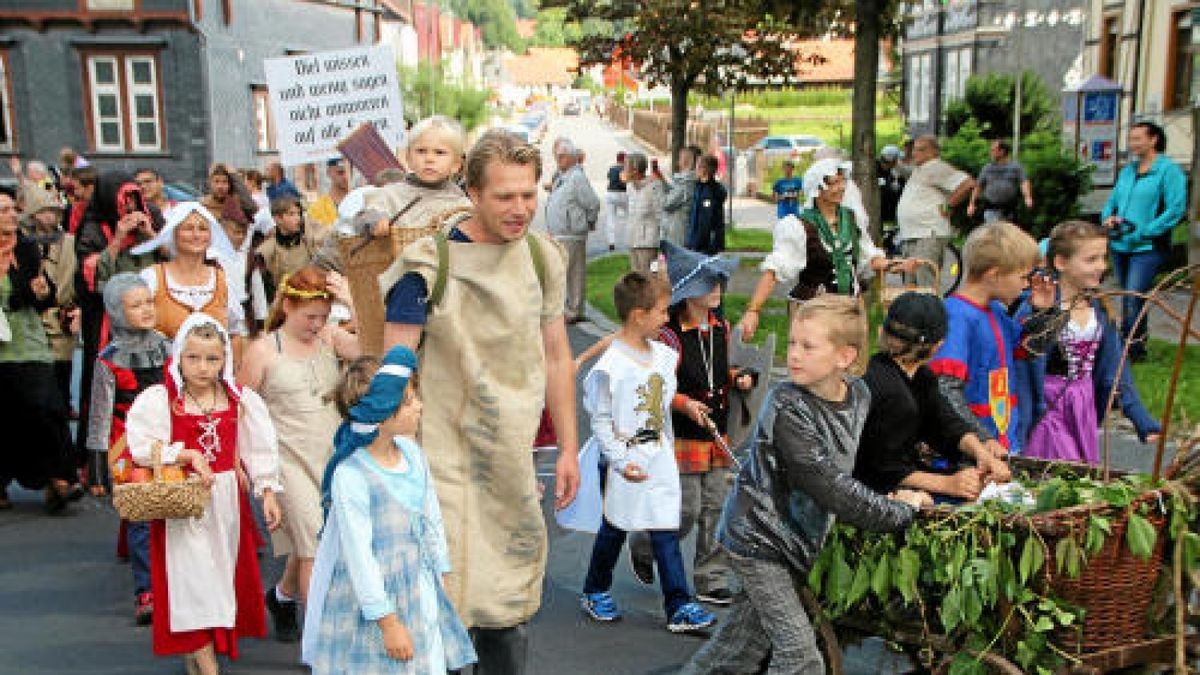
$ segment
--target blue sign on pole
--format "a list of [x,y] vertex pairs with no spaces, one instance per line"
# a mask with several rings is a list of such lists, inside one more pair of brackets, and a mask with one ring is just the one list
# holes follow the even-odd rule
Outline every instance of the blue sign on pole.
[[1118,101],[1117,92],[1089,92],[1084,95],[1083,118],[1083,123],[1110,123],[1116,121]]

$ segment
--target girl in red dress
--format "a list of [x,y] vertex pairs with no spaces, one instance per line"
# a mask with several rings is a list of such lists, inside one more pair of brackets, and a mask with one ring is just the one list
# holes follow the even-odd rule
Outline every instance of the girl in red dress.
[[137,397],[128,412],[126,427],[129,449],[136,464],[150,466],[153,446],[161,443],[163,463],[187,466],[210,486],[210,499],[201,518],[157,520],[151,524],[151,576],[154,598],[153,645],[156,655],[185,654],[189,673],[217,674],[217,652],[238,658],[238,637],[266,637],[265,609],[254,541],[254,523],[246,491],[239,486],[239,466],[261,500],[267,526],[274,531],[282,520],[275,493],[281,492],[276,438],[265,403],[253,391],[240,389],[233,380],[230,337],[214,318],[200,313],[191,315],[178,330],[166,383],[150,387]]

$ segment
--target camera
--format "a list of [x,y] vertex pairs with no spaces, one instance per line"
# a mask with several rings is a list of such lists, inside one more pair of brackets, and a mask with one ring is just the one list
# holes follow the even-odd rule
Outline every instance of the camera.
[[1120,239],[1130,234],[1136,229],[1134,225],[1120,216],[1116,216],[1113,220],[1113,225],[1108,228],[1108,236],[1112,239]]

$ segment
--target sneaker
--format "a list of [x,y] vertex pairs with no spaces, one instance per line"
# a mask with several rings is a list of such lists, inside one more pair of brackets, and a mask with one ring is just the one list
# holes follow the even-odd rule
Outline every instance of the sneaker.
[[633,575],[643,585],[651,586],[655,584],[654,565],[654,561],[652,557],[645,557],[636,555],[630,546],[629,553],[629,561]]
[[671,617],[666,628],[673,633],[692,633],[699,632],[713,625],[716,621],[716,617],[710,612],[694,602],[689,602],[678,608]]
[[300,638],[300,632],[297,615],[297,605],[295,601],[285,602],[280,601],[276,594],[274,586],[265,593],[265,603],[274,623],[276,640],[284,643],[297,642]]
[[697,599],[702,602],[713,605],[723,606],[730,605],[733,599],[733,595],[728,589],[722,588],[718,588],[705,592],[697,592]]
[[135,621],[137,625],[142,626],[148,625],[152,622],[153,608],[153,594],[149,592],[138,593],[135,602]]
[[581,609],[593,620],[601,622],[611,622],[619,619],[623,616],[616,606],[611,594],[607,592],[600,592],[596,593],[584,593],[581,597]]

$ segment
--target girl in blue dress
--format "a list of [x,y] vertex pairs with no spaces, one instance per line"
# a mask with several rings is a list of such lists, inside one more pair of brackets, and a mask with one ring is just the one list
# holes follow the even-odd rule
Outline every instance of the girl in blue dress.
[[445,593],[441,577],[451,570],[440,511],[426,459],[414,439],[423,406],[409,382],[416,370],[416,357],[410,349],[396,346],[388,354],[335,436],[335,449],[322,481],[322,493],[328,513],[315,560],[303,641],[303,660],[317,673],[444,675],[449,670],[458,670],[476,660],[468,634]]

